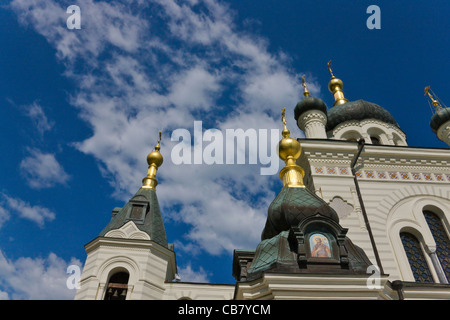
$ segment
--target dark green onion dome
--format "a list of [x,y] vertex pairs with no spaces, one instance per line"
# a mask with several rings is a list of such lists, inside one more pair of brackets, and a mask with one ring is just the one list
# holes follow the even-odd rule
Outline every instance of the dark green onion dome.
[[301,114],[307,111],[312,110],[317,110],[321,111],[326,115],[327,115],[327,111],[328,109],[324,101],[318,98],[313,97],[309,96],[305,96],[300,102],[298,102],[294,110],[295,121],[296,120],[297,121]]
[[279,234],[280,232],[289,230],[293,226],[297,226],[300,222],[309,217],[317,215],[331,219],[337,223],[339,223],[339,218],[334,209],[330,207],[327,203],[312,192],[306,188],[283,187],[283,188],[268,209],[268,215],[265,227],[262,233],[262,240],[269,239]]
[[369,102],[362,100],[357,100],[338,105],[335,106],[328,111],[327,131],[333,130],[335,127],[344,122],[352,120],[357,120],[374,119],[379,120],[383,122],[388,123],[400,128],[398,124],[392,115],[386,110],[380,106],[374,103]]
[[450,120],[450,108],[442,108],[438,110],[437,110],[435,114],[432,117],[430,122],[430,126],[432,129],[434,133],[436,133],[440,126],[446,122]]

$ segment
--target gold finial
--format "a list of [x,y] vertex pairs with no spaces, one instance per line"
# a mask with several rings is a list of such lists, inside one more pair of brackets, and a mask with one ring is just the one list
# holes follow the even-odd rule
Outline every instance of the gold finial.
[[301,147],[299,142],[294,138],[290,138],[290,132],[287,128],[286,124],[285,111],[285,107],[282,110],[282,115],[281,119],[284,126],[282,133],[283,137],[279,143],[278,149],[279,153],[279,157],[284,161],[286,165],[280,172],[280,178],[283,182],[283,186],[294,187],[305,187],[303,183],[304,170],[296,164],[296,160],[300,157],[301,151]]
[[286,123],[285,112],[285,108],[283,108],[282,111],[282,115],[281,120],[284,125],[284,128],[282,132],[283,137],[285,138],[289,137],[290,133],[290,132],[287,128]]
[[426,86],[424,92],[425,92],[425,96],[428,95],[432,102],[432,104],[435,108],[439,110],[439,109],[443,107],[440,105],[439,101],[436,100],[430,92],[431,90],[432,93],[432,90],[430,88],[430,86]]
[[157,145],[155,146],[155,150],[158,151],[160,150],[160,145],[162,134],[161,130],[160,132],[159,130],[159,137]]
[[328,70],[330,73],[333,80],[335,77],[333,74],[331,67],[331,59],[328,63]]
[[303,93],[305,97],[307,97],[311,94],[310,93],[307,89],[305,78],[305,75],[303,75],[302,78],[302,85],[304,88],[304,93]]
[[156,174],[158,169],[162,164],[163,162],[163,158],[160,152],[160,145],[162,133],[160,130],[159,135],[159,137],[157,145],[155,147],[155,151],[152,152],[148,154],[147,159],[148,167],[148,171],[147,175],[142,181],[142,188],[146,188],[155,189],[158,182],[156,178]]
[[349,101],[345,98],[343,91],[343,81],[335,77],[331,68],[331,59],[328,63],[328,69],[331,75],[331,79],[328,86],[331,93],[332,92],[333,93],[335,100],[333,106],[340,105],[345,103]]

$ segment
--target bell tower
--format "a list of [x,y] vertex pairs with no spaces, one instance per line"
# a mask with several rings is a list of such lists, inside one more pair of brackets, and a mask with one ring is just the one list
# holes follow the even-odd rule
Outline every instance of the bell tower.
[[168,243],[156,193],[157,180],[156,175],[158,168],[163,164],[163,158],[160,152],[161,132],[160,137],[154,151],[147,156],[148,168],[148,173],[142,182],[142,186],[123,208],[114,208],[111,220],[98,236],[85,246],[87,257],[80,281],[80,287],[74,299],[81,300],[133,300],[162,299],[165,290],[164,283],[175,279],[176,269],[175,253],[172,245]]

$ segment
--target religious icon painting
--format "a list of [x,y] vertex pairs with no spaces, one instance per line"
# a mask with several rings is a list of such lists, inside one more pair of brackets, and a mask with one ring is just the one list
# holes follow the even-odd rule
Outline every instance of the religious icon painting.
[[310,236],[309,240],[311,251],[311,257],[327,258],[331,258],[332,255],[331,252],[330,244],[328,238],[324,235],[319,233],[315,233]]

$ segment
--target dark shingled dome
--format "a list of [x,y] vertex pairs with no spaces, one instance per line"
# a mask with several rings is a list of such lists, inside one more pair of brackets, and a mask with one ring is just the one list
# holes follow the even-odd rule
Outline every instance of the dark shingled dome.
[[307,96],[309,97],[305,97],[299,102],[298,102],[294,110],[295,121],[296,119],[297,121],[301,114],[307,111],[312,110],[317,110],[322,111],[326,116],[327,114],[327,107],[323,100],[322,100],[318,98]]
[[436,133],[440,126],[446,122],[450,120],[450,108],[442,108],[444,109],[437,110],[435,114],[432,117],[430,122],[430,126],[432,129],[434,133]]
[[280,232],[289,230],[291,226],[296,226],[303,220],[309,217],[317,215],[329,218],[339,224],[339,218],[334,209],[330,207],[327,203],[312,192],[306,188],[297,188],[283,187],[283,188],[275,199],[271,204],[268,211],[268,215],[265,227],[262,233],[262,240],[269,239],[279,234]]
[[362,100],[356,100],[358,101],[353,101],[340,105],[335,106],[328,111],[327,131],[334,129],[338,125],[343,122],[353,120],[376,119],[393,125],[399,128],[398,124],[390,113],[379,105],[369,102]]

